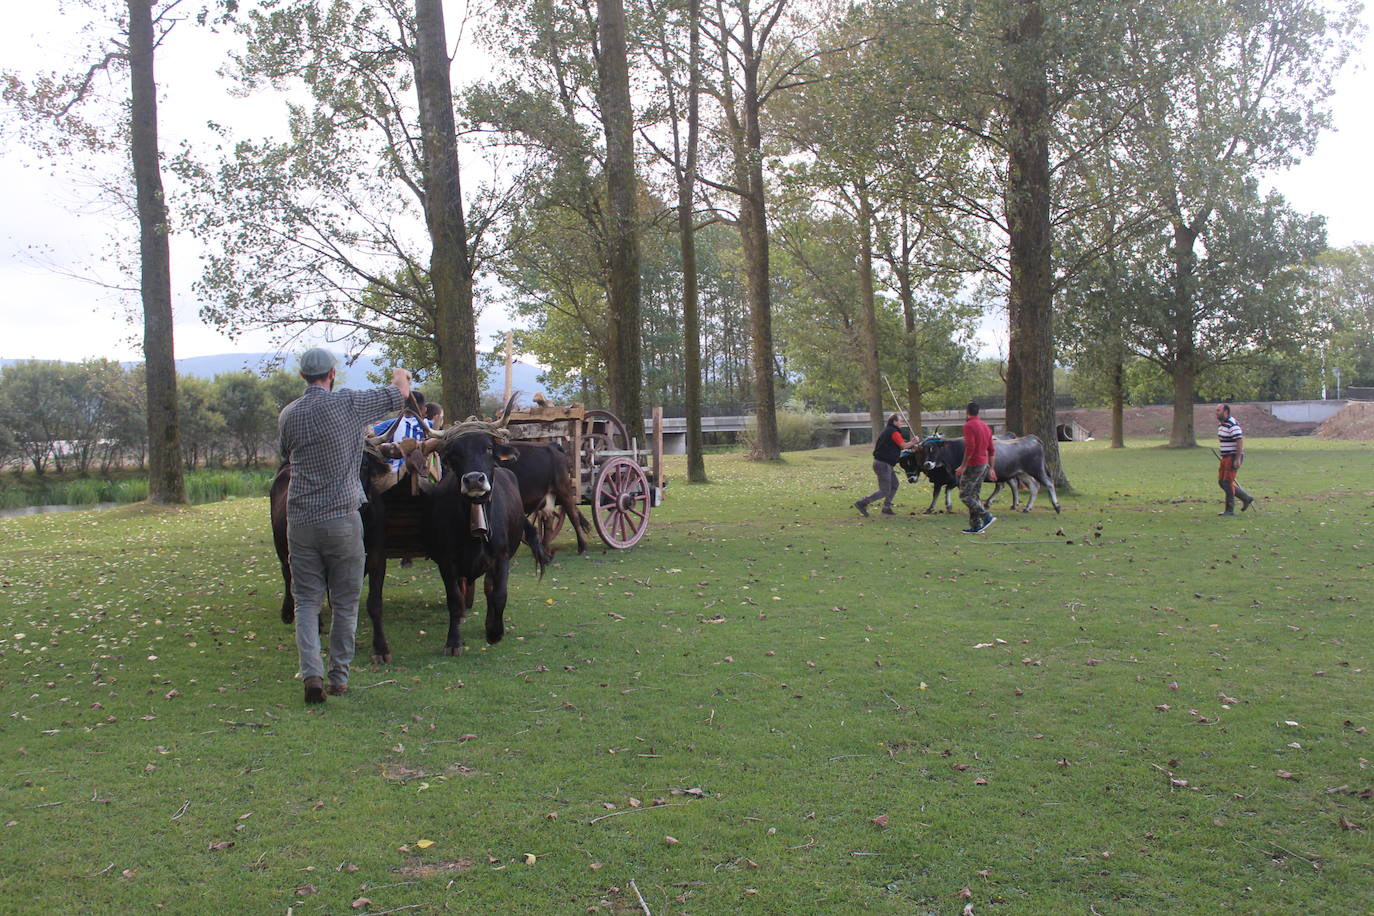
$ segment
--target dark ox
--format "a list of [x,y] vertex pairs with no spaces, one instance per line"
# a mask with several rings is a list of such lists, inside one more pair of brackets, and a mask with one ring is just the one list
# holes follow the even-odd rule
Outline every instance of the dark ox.
[[552,526],[556,511],[560,509],[571,524],[576,537],[579,555],[587,552],[584,534],[590,530],[589,524],[578,508],[578,501],[571,477],[571,460],[559,443],[513,442],[519,457],[510,467],[517,480],[523,510],[528,515],[537,513],[539,531],[548,532],[543,539],[545,550],[549,549],[552,538],[556,531]]
[[[1056,513],[1061,511],[1054,484],[1045,467],[1043,442],[1035,434],[1017,438],[995,440],[994,467],[997,478],[993,492],[983,503],[986,508],[1005,485],[1012,488],[1012,510],[1017,509],[1019,501],[1019,486],[1029,487],[1030,495],[1023,511],[1030,512],[1041,486],[1047,490]],[[926,511],[932,511],[940,489],[945,487],[947,512],[949,508],[948,490],[958,485],[954,472],[963,462],[964,442],[962,438],[940,439],[931,437],[907,453],[898,461],[914,483],[919,473],[925,472],[935,487],[931,505]]]
[[450,618],[444,654],[457,655],[464,649],[459,628],[466,610],[472,606],[476,580],[482,577],[486,599],[485,636],[488,643],[496,643],[503,637],[510,562],[522,539],[528,544],[541,576],[550,557],[525,514],[515,473],[499,464],[518,460],[520,455],[514,446],[500,441],[488,431],[456,431],[435,441],[443,464],[442,480],[429,489],[433,550],[431,554],[438,566],[445,585]]
[[931,502],[923,514],[932,514],[942,491],[945,497],[945,513],[950,512],[950,491],[957,488],[958,482],[951,469],[959,464],[948,467],[941,461],[938,448],[940,444],[955,441],[959,443],[958,455],[962,458],[962,440],[945,440],[932,438],[913,445],[901,453],[898,463],[905,473],[907,481],[912,484],[917,483],[924,472],[933,485]]

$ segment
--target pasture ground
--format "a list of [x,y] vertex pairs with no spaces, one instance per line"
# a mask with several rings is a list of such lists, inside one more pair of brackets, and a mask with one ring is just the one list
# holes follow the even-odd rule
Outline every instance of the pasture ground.
[[261,498],[163,512],[140,507],[0,521],[0,911],[27,913],[663,913],[718,914],[1374,913],[1374,659],[1369,589],[1374,510],[1374,447],[1369,443],[1252,439],[1241,480],[1260,500],[1250,513],[1224,520],[1209,453],[1068,442],[1065,512],[1008,513],[983,537],[961,535],[965,516],[921,516],[930,488],[902,486],[897,517],[860,519],[849,504],[873,488],[864,447],[799,453],[774,466],[712,455],[709,485],[687,486],[682,463],[643,543],[626,553],[563,554],[540,582],[524,557],[514,571],[506,641],[481,649],[481,621],[466,623],[467,655],[443,658],[443,594],[432,564],[392,565],[386,594],[395,663],[369,671],[364,618],[352,692],[319,708],[303,707],[290,630],[276,618],[281,588]]

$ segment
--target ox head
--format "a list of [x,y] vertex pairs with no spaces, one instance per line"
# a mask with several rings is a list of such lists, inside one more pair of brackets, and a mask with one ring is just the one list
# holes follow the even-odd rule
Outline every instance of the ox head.
[[518,453],[513,446],[487,431],[471,430],[457,433],[437,441],[436,447],[444,466],[444,479],[455,479],[457,489],[463,498],[473,503],[484,503],[490,499],[496,469],[501,463],[517,461]]
[[922,447],[919,443],[915,443],[902,450],[897,463],[905,473],[907,481],[912,484],[918,482],[924,460]]
[[937,434],[928,437],[921,442],[922,461],[922,470],[929,475],[942,465],[940,451],[946,440]]
[[518,460],[518,451],[508,443],[509,433],[504,428],[514,406],[516,395],[512,395],[499,416],[492,421],[485,421],[472,417],[439,433],[432,433],[422,447],[425,455],[438,451],[442,462],[444,480],[457,480],[456,487],[463,498],[472,503],[485,503],[490,500],[497,464]]

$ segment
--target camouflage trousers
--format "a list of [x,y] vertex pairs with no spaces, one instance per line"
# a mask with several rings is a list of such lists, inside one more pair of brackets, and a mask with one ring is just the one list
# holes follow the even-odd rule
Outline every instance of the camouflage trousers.
[[981,501],[981,487],[989,469],[988,465],[968,466],[959,481],[960,499],[969,508],[970,526],[976,528],[980,526],[984,518],[990,515],[984,507]]

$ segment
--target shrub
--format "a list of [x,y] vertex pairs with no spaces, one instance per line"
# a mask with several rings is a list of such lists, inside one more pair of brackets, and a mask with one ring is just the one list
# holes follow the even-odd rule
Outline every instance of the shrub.
[[[818,447],[829,430],[828,418],[823,414],[802,409],[781,409],[776,413],[779,447],[782,452],[806,450]],[[750,416],[740,436],[740,442],[746,454],[757,458],[757,416]]]
[[101,501],[102,493],[102,481],[91,479],[78,479],[68,483],[65,488],[65,493],[60,501],[68,505],[95,505]]

